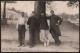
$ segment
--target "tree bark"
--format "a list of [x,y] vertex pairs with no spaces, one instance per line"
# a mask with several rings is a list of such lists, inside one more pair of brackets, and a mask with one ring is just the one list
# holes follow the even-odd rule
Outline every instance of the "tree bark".
[[3,10],[4,8],[3,13],[3,24],[6,24],[7,23],[6,16],[6,1],[4,1],[4,6]]
[[[41,1],[35,1],[34,12],[35,10],[37,18],[39,18],[42,11],[43,12],[45,13],[46,8],[45,10],[45,2]],[[35,40],[37,44],[41,43],[40,38],[40,29],[37,33],[37,34],[35,38]]]
[[36,12],[37,16],[40,16],[41,12],[44,12],[45,14],[46,7],[45,6],[46,2],[40,1],[35,1],[34,11]]

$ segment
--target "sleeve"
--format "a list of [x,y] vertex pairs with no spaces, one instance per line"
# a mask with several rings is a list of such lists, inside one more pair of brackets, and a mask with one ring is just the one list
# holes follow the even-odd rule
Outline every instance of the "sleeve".
[[30,25],[31,17],[30,17],[27,22],[28,25]]
[[18,30],[18,19],[17,21],[16,27]]
[[38,23],[39,28],[40,27],[41,19],[39,16]]
[[58,17],[59,23],[60,26],[63,20],[61,17]]
[[25,21],[25,27],[27,30],[27,18]]

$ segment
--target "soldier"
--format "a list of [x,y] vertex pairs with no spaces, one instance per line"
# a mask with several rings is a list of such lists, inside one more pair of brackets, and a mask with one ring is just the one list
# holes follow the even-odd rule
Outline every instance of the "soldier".
[[30,48],[34,46],[35,42],[34,44],[35,40],[36,33],[38,32],[38,21],[35,15],[35,12],[33,10],[32,15],[33,16],[29,17],[29,18],[27,22],[27,23],[29,26],[29,37],[30,47],[29,45]]
[[24,12],[21,12],[21,18],[20,16],[17,22],[17,26],[19,38],[19,46],[25,46],[25,33],[27,29],[27,26],[26,21],[27,21],[24,17]]
[[60,17],[54,14],[54,11],[49,12],[51,13],[51,15],[49,19],[50,19],[50,32],[55,41],[55,45],[60,45],[61,43],[60,38],[59,40],[59,36],[61,36],[61,32],[60,31],[59,26],[62,22],[64,20]]
[[47,20],[45,13],[42,12],[40,18],[39,18],[40,30],[41,31],[40,35],[40,39],[43,43],[44,41],[44,46],[48,46],[49,45],[48,34],[48,29],[49,31]]

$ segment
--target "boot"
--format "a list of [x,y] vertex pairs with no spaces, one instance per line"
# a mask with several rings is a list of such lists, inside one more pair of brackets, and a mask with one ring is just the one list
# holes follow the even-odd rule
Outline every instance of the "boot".
[[55,41],[55,45],[60,46],[61,45],[61,41],[59,40],[60,41]]

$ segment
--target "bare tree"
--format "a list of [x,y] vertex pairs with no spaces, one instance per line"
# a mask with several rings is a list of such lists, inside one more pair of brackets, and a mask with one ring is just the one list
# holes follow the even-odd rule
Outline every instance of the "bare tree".
[[17,3],[14,1],[1,1],[4,3],[4,7],[3,10],[4,8],[3,13],[3,24],[6,24],[7,22],[6,18],[5,20],[6,16],[6,3]]
[[74,7],[72,8],[77,7],[79,6],[79,1],[78,0],[74,0],[72,1],[68,1],[67,6],[70,7]]

